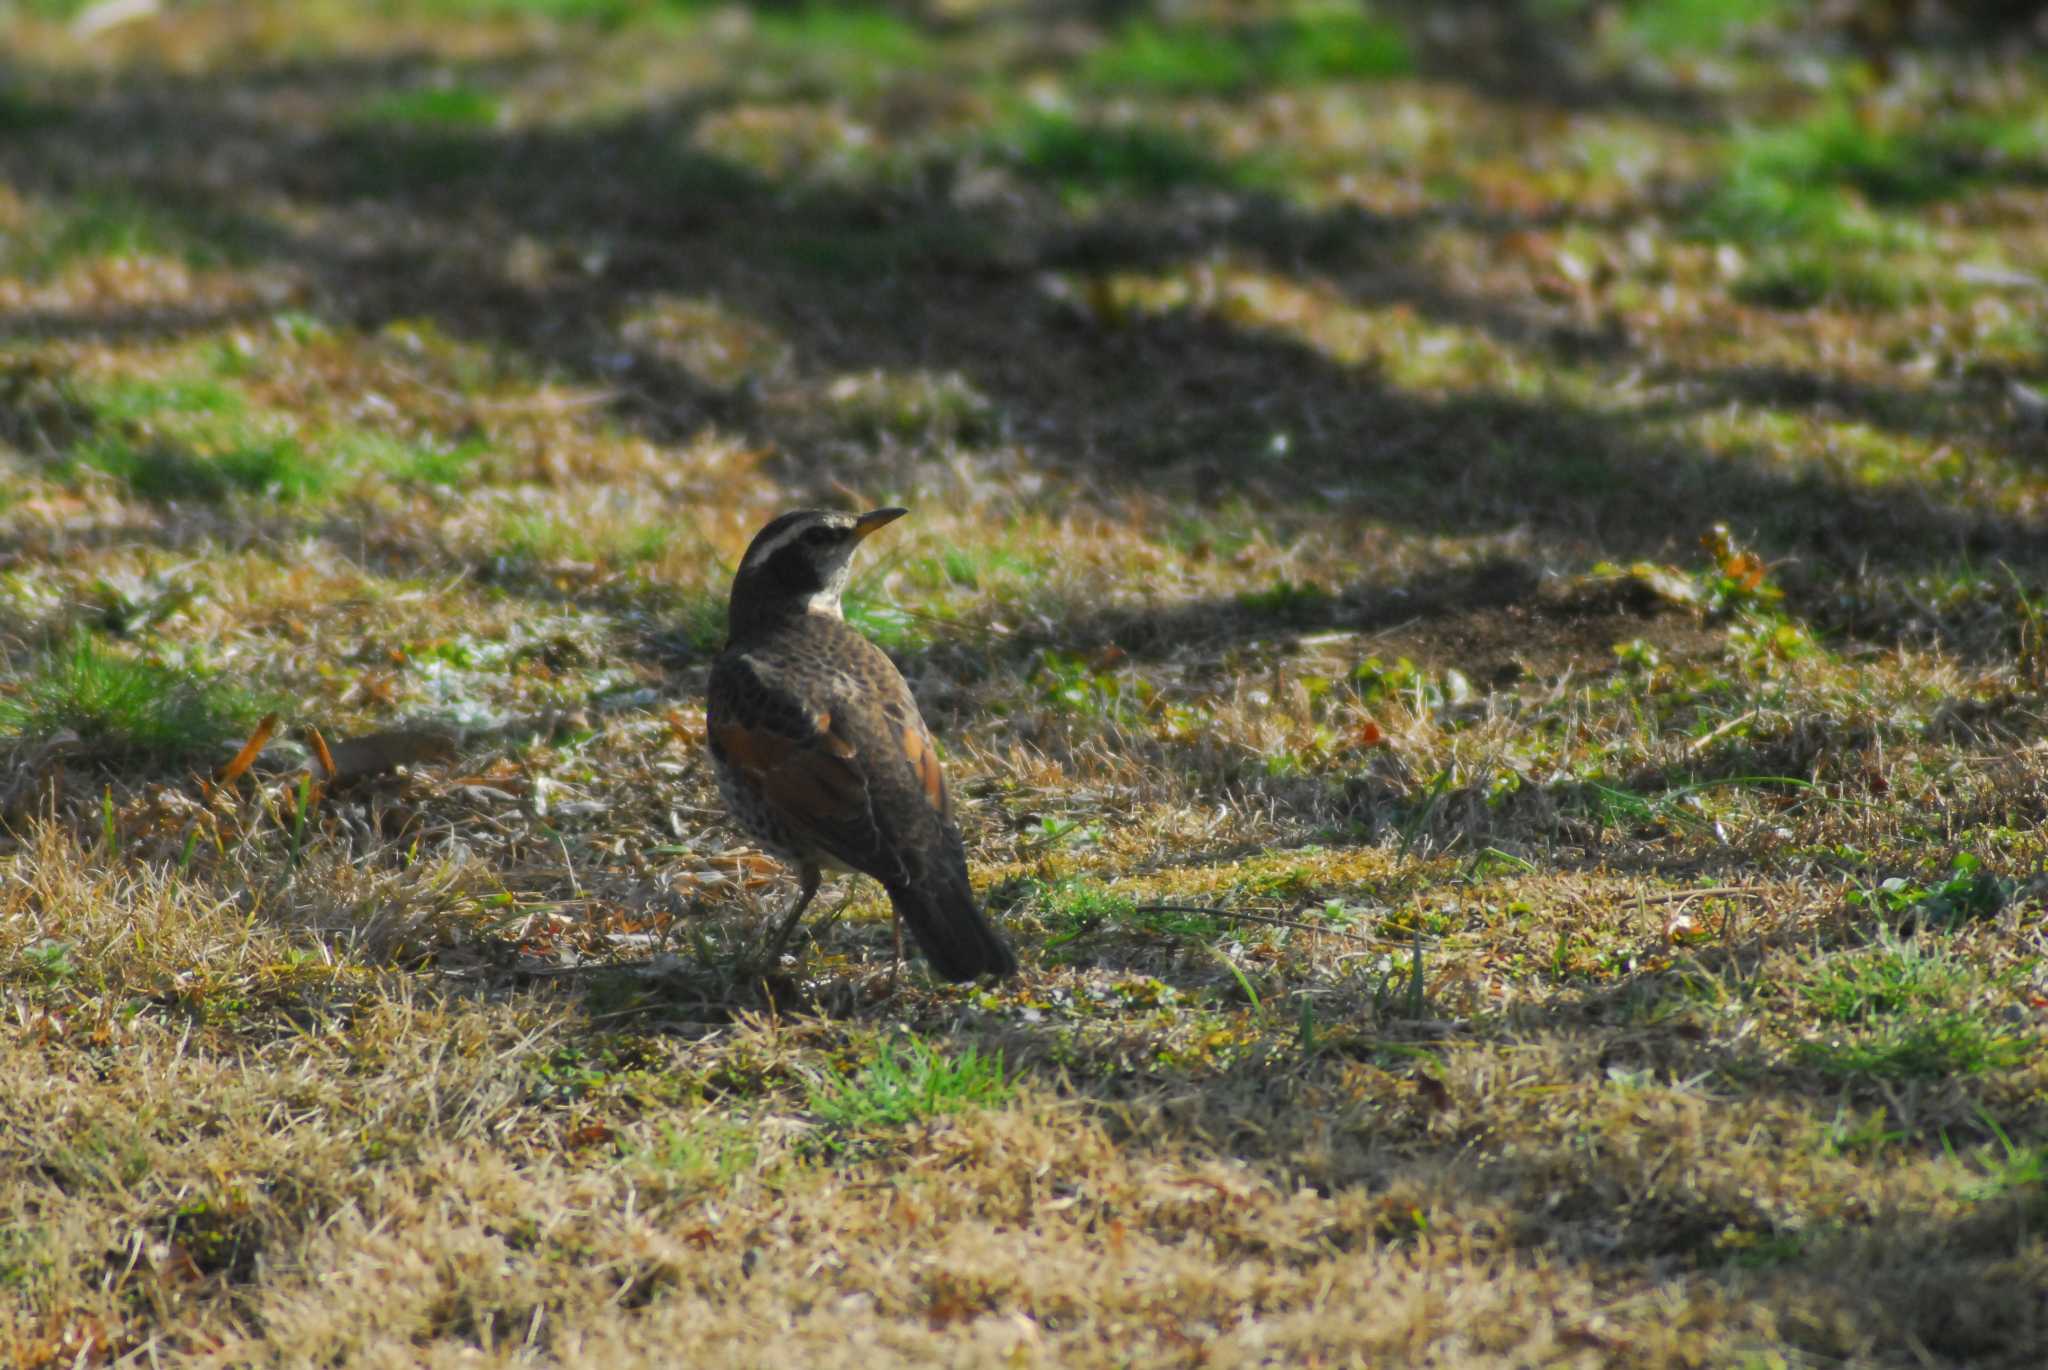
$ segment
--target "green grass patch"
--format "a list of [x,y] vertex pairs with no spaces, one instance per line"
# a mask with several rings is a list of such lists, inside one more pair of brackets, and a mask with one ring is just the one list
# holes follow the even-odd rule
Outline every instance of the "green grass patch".
[[1133,910],[1131,921],[1133,927],[1156,936],[1211,942],[1229,932],[1233,925],[1227,920],[1207,915],[1193,908],[1155,907],[1151,908],[1139,907]]
[[849,592],[842,600],[844,619],[887,650],[913,650],[929,643],[931,635],[926,614],[914,613],[894,603],[869,597],[857,592]]
[[1102,668],[1079,656],[1048,650],[1042,653],[1028,680],[1035,688],[1041,702],[1057,711],[1073,716],[1123,720],[1142,714],[1157,696],[1154,686],[1139,674]]
[[983,544],[948,548],[933,556],[916,558],[903,567],[918,587],[933,590],[989,591],[1000,588],[1032,586],[1046,564],[1030,547]]
[[1267,588],[1242,592],[1238,596],[1239,607],[1266,620],[1294,624],[1316,623],[1328,617],[1337,602],[1336,596],[1321,586],[1298,583],[1284,578]]
[[1966,1012],[1949,1011],[1911,1020],[1887,1018],[1868,1030],[1843,1039],[1803,1042],[1794,1053],[1797,1060],[1830,1076],[1842,1078],[1936,1079],[2018,1067],[2035,1056],[2038,1044]]
[[52,939],[34,943],[22,949],[21,956],[22,963],[32,976],[46,986],[53,987],[67,983],[78,976],[79,968],[73,957],[74,948],[68,943]]
[[495,94],[475,86],[456,84],[380,93],[365,100],[354,112],[354,121],[362,124],[436,130],[472,130],[493,128],[502,116],[502,103]]
[[193,499],[217,502],[236,490],[291,501],[328,490],[332,473],[290,438],[248,436],[207,451],[197,451],[165,440],[143,441],[120,435],[102,435],[79,445],[72,454],[77,462],[115,477],[136,495],[153,500]]
[[1996,1152],[1987,1147],[1976,1160],[1982,1178],[1964,1189],[1963,1198],[1975,1203],[1991,1202],[2018,1196],[2027,1199],[2037,1211],[2048,1208],[2048,1145],[2016,1143],[1988,1113],[1980,1113],[1980,1118],[1992,1131],[1997,1143]]
[[885,8],[817,3],[786,7],[763,7],[757,20],[762,34],[778,42],[841,54],[858,54],[870,60],[900,65],[927,64],[936,54],[931,40],[912,23]]
[[665,522],[650,522],[592,529],[546,513],[521,511],[506,518],[499,526],[496,544],[488,555],[511,562],[537,564],[564,561],[590,561],[621,569],[657,560],[672,542],[675,529]]
[[2048,105],[2037,101],[2032,107],[1993,113],[1975,113],[1956,116],[1945,125],[1948,140],[1954,147],[1977,149],[1991,170],[2030,170],[2038,174],[2045,170],[2040,164],[2048,155]]
[[135,495],[148,499],[218,501],[239,493],[292,503],[331,494],[352,478],[377,476],[409,484],[457,487],[474,484],[489,446],[479,439],[451,443],[430,438],[402,438],[368,429],[342,427],[309,439],[291,433],[285,416],[254,407],[237,385],[220,378],[247,369],[239,354],[221,348],[214,358],[214,376],[119,380],[73,387],[87,429],[61,455],[58,468],[91,468],[117,478]]
[[27,741],[44,740],[68,731],[76,733],[85,752],[98,760],[172,763],[206,753],[245,733],[262,710],[258,701],[243,690],[148,657],[121,652],[82,632],[38,656],[18,676],[0,687],[0,736]]
[[1843,101],[1790,126],[1757,131],[1744,137],[1737,146],[1738,168],[1748,175],[1796,185],[1839,185],[1855,190],[1874,204],[1911,207],[1951,197],[1968,184],[1968,164],[1941,125],[1926,125],[1913,129],[1898,128]]
[[894,73],[931,67],[937,60],[940,48],[919,27],[885,8],[807,2],[800,6],[762,7],[753,11],[755,34],[770,58],[793,62],[837,88],[870,89]]
[[760,1144],[746,1122],[729,1118],[702,1120],[684,1129],[664,1122],[658,1143],[643,1154],[647,1162],[679,1180],[709,1187],[722,1187],[756,1168],[760,1160]]
[[65,22],[74,19],[95,0],[16,0],[11,8],[35,18],[56,22]]
[[1801,310],[1827,305],[1868,312],[1895,310],[1915,301],[1924,293],[1924,285],[1880,255],[1844,254],[1823,248],[1769,249],[1746,267],[1733,286],[1733,295],[1746,302],[1774,309]]
[[97,469],[121,481],[133,493],[145,499],[218,501],[237,491],[294,502],[332,490],[338,475],[332,458],[285,431],[282,419],[253,410],[239,391],[214,379],[124,380],[81,388],[80,397],[94,427],[65,452],[59,466]]
[[0,271],[42,280],[75,263],[102,259],[165,258],[203,269],[238,262],[245,253],[236,235],[227,225],[120,192],[91,193],[34,211],[20,231],[0,234]]
[[1803,998],[1824,1020],[1841,1023],[1858,1023],[1893,1014],[1952,1003],[1974,980],[1969,968],[1940,950],[1925,950],[1915,942],[1886,940],[1873,950],[1854,956],[1832,956],[1823,961],[1800,991]]
[[1056,947],[1107,926],[1124,926],[1135,917],[1135,902],[1131,897],[1111,890],[1100,882],[1081,877],[1068,877],[1052,882],[1034,882],[1034,894],[1041,911],[1041,917],[1054,936],[1048,941],[1048,947]]
[[170,416],[199,416],[225,421],[240,421],[248,415],[248,403],[238,390],[210,378],[177,377],[159,380],[121,379],[88,389],[87,397],[93,411],[102,421],[119,422],[155,421]]
[[1912,235],[1875,215],[1865,204],[1839,186],[1770,173],[1742,161],[1738,161],[1705,202],[1693,226],[1702,236],[1754,246],[1793,243],[1836,249],[1880,248],[1906,240]]
[[1727,173],[1704,202],[1692,226],[1702,236],[1741,244],[1758,253],[1735,286],[1738,296],[1774,307],[1803,308],[1829,301],[1872,310],[1895,308],[1915,297],[1918,285],[1897,259],[1899,253],[1924,246],[1928,236],[1921,226],[1897,212],[1956,195],[1970,182],[1970,163],[1949,132],[1896,130],[1867,119],[1844,103],[1792,125],[1753,130],[1736,138]]
[[1693,227],[1704,236],[1767,250],[1738,283],[1738,292],[1762,303],[1798,308],[1831,299],[1866,308],[1892,308],[1913,296],[1913,281],[1899,269],[1896,253],[1925,245],[1926,230],[1900,213],[1957,196],[1983,180],[1994,160],[2018,162],[2042,156],[2048,121],[2015,116],[1970,116],[1907,127],[1840,100],[1814,116],[1786,125],[1754,129],[1735,139],[1727,173],[1703,204]]
[[451,443],[419,438],[407,439],[372,430],[350,428],[330,434],[323,445],[337,466],[354,471],[381,474],[400,483],[454,489],[471,487],[480,481],[491,447],[480,438]]
[[1242,185],[1258,178],[1243,168],[1229,165],[1183,134],[1148,123],[1106,123],[1059,112],[1031,111],[1016,118],[992,136],[996,148],[1024,173],[1055,186],[1070,197],[1087,198],[1108,193],[1158,195],[1181,188]]
[[1720,50],[1738,32],[1782,16],[1788,8],[1784,0],[1639,0],[1625,8],[1621,35],[1634,46],[1665,56]]
[[1852,907],[1868,909],[1890,919],[1917,917],[1928,927],[1940,928],[1997,915],[2017,893],[2016,882],[1984,870],[1980,858],[1967,852],[1956,855],[1948,877],[1925,885],[1904,877],[1889,877],[1874,888],[1851,891],[1845,900]]
[[826,1126],[848,1133],[897,1127],[949,1113],[991,1106],[1011,1098],[1014,1091],[1006,1077],[1001,1054],[984,1055],[972,1044],[952,1056],[917,1037],[880,1041],[871,1059],[850,1077],[824,1076],[810,1089],[809,1108]]
[[714,651],[723,644],[727,635],[727,596],[720,590],[695,589],[679,592],[666,606],[667,617],[673,631],[694,650],[702,652]]
[[1083,70],[1084,80],[1099,87],[1144,89],[1170,94],[1237,93],[1254,87],[1390,77],[1411,73],[1415,63],[1407,34],[1397,25],[1376,19],[1353,6],[1318,6],[1271,23],[1220,28],[1135,21],[1124,27],[1114,41],[1092,53]]
[[585,1044],[565,1045],[545,1055],[537,1055],[523,1062],[529,1077],[527,1098],[541,1105],[563,1105],[610,1095],[635,1097],[671,1105],[682,1101],[682,1086],[679,1078],[663,1071],[661,1058],[647,1042],[628,1035],[598,1037]]

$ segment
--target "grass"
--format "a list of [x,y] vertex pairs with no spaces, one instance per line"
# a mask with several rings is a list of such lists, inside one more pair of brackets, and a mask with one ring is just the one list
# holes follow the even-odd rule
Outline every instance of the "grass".
[[825,397],[848,433],[865,441],[956,442],[984,443],[1000,431],[1000,419],[989,400],[957,373],[876,373],[842,376],[832,384]]
[[1803,1060],[1831,1077],[1856,1077],[1942,1079],[1994,1070],[2009,1070],[2025,1062],[2032,1044],[1965,1014],[1948,1013],[1915,1023],[1892,1025],[1851,1040],[1808,1044],[1801,1052]]
[[597,560],[615,568],[654,562],[670,546],[672,530],[658,523],[608,528],[595,537],[573,523],[547,514],[513,513],[502,523],[493,556],[515,562],[539,565],[555,561]]
[[[0,263],[11,273],[44,281],[77,263],[105,259],[163,258],[203,269],[246,258],[247,243],[225,223],[118,192],[96,192],[37,206],[0,243]],[[26,128],[46,127],[55,116],[33,112],[42,107],[27,107],[16,119]]]
[[[42,7],[0,18],[10,80],[0,114],[0,974],[1,1184],[0,1363],[666,1364],[1057,1364],[2030,1365],[2039,1359],[2048,974],[2041,944],[2048,487],[2028,394],[2045,384],[2034,278],[2048,277],[2039,63],[1919,6],[1909,56],[1839,5],[1071,6],[1051,25],[1002,5],[724,6],[644,0],[183,4],[82,40]],[[702,692],[736,558],[776,511],[908,506],[860,551],[845,615],[898,661],[940,749],[974,884],[1024,963],[1008,984],[949,987],[894,959],[889,907],[873,882],[834,879],[780,965],[759,956],[791,881],[730,829],[705,757]],[[238,774],[219,770],[272,706],[282,718]]]
[[1866,312],[1898,310],[1919,296],[1915,283],[1874,262],[1837,256],[1825,249],[1765,252],[1743,274],[1733,287],[1737,298],[1771,308],[1801,310],[1829,304]]
[[1785,308],[1809,308],[1829,301],[1872,312],[1897,310],[1926,294],[1924,271],[1899,269],[1911,250],[1929,245],[1927,228],[1904,212],[1960,198],[1974,189],[2015,175],[2039,177],[2042,149],[2037,120],[2021,112],[1914,115],[1837,97],[1827,108],[1795,123],[1753,128],[1736,138],[1727,174],[1706,200],[1695,227],[1705,234],[1750,246],[1757,258],[1736,283],[1737,294],[1756,303]]
[[1242,173],[1225,165],[1190,138],[1174,130],[1137,124],[1109,125],[1060,112],[1032,111],[1022,114],[997,135],[996,149],[1029,176],[1048,182],[1065,194],[1082,198],[1115,193],[1156,195],[1177,189],[1230,183]]
[[24,0],[21,8],[34,17],[48,20],[61,21],[73,19],[88,6],[91,0]]
[[[1832,1035],[1800,1045],[1801,1058],[1827,1074],[1840,1077],[1943,1078],[2017,1066],[2029,1048],[2026,1039],[2003,1025],[1986,1001],[1998,997],[1999,986],[1940,946],[1885,938],[1860,956],[1839,954],[1826,958],[1799,991]],[[1862,1029],[1845,1036],[1836,1036],[1840,1024]]]
[[1781,0],[1638,0],[1626,6],[1621,26],[1628,40],[1653,52],[1664,54],[1687,54],[1716,49],[1744,29],[1782,18],[1789,7]]
[[103,762],[161,765],[193,760],[247,730],[259,709],[250,693],[225,682],[204,680],[187,669],[120,652],[82,633],[36,657],[13,681],[0,702],[0,736],[9,736],[16,744],[50,742],[64,734],[74,734],[77,748]]
[[1968,978],[1966,969],[1939,951],[1929,952],[1911,944],[1880,945],[1879,950],[1849,963],[1833,958],[1803,991],[1817,1012],[1827,1020],[1851,1023],[1946,1002],[1957,985]]
[[972,1046],[953,1059],[918,1038],[910,1038],[899,1044],[886,1041],[878,1044],[872,1057],[847,1078],[825,1077],[812,1087],[809,1101],[811,1110],[826,1127],[849,1133],[896,1127],[968,1109],[999,1105],[1010,1096],[1000,1054],[985,1058]]
[[60,469],[90,468],[110,475],[143,499],[220,501],[236,490],[292,502],[327,492],[337,476],[328,459],[252,411],[238,390],[210,379],[164,381],[118,381],[82,395],[91,431],[60,457]]
[[364,124],[428,130],[488,129],[497,123],[502,113],[498,99],[488,91],[466,84],[385,93],[370,97],[359,107],[355,117]]
[[917,67],[930,64],[936,51],[919,28],[883,7],[805,3],[782,13],[770,11],[757,22],[760,34],[775,48],[820,54],[834,61],[885,68]]
[[225,347],[211,355],[208,373],[59,388],[70,442],[54,445],[52,469],[72,478],[89,469],[114,478],[136,497],[157,501],[192,500],[217,503],[236,495],[255,496],[281,504],[317,503],[374,479],[449,488],[475,484],[489,445],[476,437],[451,442],[430,436],[406,437],[346,423],[303,437],[288,415],[250,402],[246,386],[261,372],[242,351]]
[[1085,68],[1088,81],[1106,88],[1139,88],[1170,94],[1214,93],[1233,94],[1260,87],[1393,77],[1413,71],[1413,57],[1408,39],[1401,27],[1343,5],[1316,5],[1272,21],[1223,30],[1194,25],[1164,27],[1147,20],[1131,21],[1112,42],[1094,51]]

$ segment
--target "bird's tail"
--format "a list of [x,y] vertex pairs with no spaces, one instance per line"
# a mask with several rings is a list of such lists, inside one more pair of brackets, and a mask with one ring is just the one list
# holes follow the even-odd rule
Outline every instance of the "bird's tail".
[[957,880],[934,881],[929,884],[889,884],[887,888],[895,907],[936,973],[948,981],[969,981],[985,974],[1005,978],[1017,972],[1018,963],[1013,950],[977,905],[962,870]]

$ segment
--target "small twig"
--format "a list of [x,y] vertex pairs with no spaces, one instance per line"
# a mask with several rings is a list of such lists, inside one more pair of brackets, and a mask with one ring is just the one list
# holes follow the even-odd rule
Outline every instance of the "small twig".
[[1344,938],[1368,945],[1377,945],[1383,940],[1338,928],[1312,924],[1298,920],[1211,907],[1176,904],[1144,904],[1134,906],[1133,913],[1178,913],[1208,916],[1230,921],[1255,923]]
[[1751,709],[1726,721],[1690,744],[1688,751],[1698,753],[1735,729],[1754,720],[1760,712],[1758,709]]

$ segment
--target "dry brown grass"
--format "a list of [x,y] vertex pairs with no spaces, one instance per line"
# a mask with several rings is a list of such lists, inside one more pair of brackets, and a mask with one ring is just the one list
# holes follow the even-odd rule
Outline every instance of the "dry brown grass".
[[[2048,1335],[2043,554],[2044,81],[2037,58],[1968,29],[1930,33],[1914,61],[1860,72],[1837,36],[1783,8],[1694,51],[1668,37],[1710,7],[1640,3],[1522,31],[1489,5],[1413,23],[1396,61],[1369,29],[1271,4],[1205,9],[1261,67],[1225,67],[1196,31],[966,4],[860,13],[592,3],[331,4],[191,5],[85,37],[40,3],[0,23],[0,821],[0,1358],[23,1366],[545,1364],[2033,1366]],[[890,975],[887,904],[861,883],[794,960],[761,966],[758,933],[788,885],[723,825],[702,756],[701,690],[733,559],[771,513],[805,501],[914,507],[863,566],[849,609],[901,662],[946,750],[978,883],[1025,957],[1014,984],[960,990]],[[143,748],[128,679],[178,682],[212,707]],[[246,776],[206,779],[234,750],[204,732],[270,710],[281,730]]]

